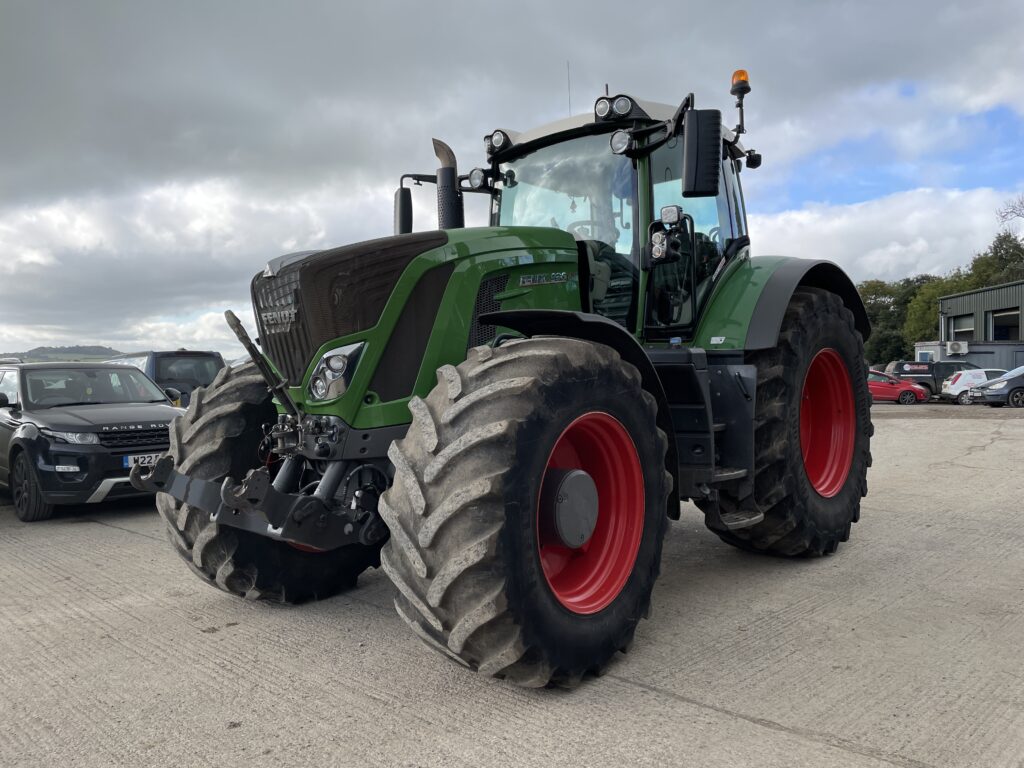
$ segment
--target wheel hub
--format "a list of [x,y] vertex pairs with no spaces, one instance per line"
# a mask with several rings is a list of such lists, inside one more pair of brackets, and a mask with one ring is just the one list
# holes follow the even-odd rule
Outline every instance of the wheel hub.
[[856,432],[856,409],[853,391],[845,363],[835,349],[825,348],[818,352],[808,366],[803,387],[800,414],[800,437],[804,468],[808,479],[818,494],[826,498],[834,497],[843,488],[852,466]]
[[537,501],[537,540],[541,568],[551,591],[562,606],[573,613],[585,615],[597,613],[613,602],[627,582],[635,565],[644,527],[645,505],[644,476],[635,444],[624,426],[615,417],[603,412],[588,412],[571,422],[556,441],[549,456]]
[[542,519],[554,528],[550,532],[567,548],[578,549],[588,542],[593,534],[598,520],[598,494],[597,487],[592,477],[583,469],[550,469],[546,474],[541,494],[541,505]]

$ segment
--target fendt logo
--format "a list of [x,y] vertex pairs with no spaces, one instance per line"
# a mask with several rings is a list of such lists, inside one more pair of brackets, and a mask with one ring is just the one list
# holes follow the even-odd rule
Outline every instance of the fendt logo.
[[136,424],[120,425],[104,426],[101,428],[103,432],[119,432],[145,430],[166,428],[168,424],[162,423],[150,423],[148,424]]
[[286,309],[269,310],[260,313],[260,317],[267,331],[282,330],[287,330],[297,317],[297,310],[294,308],[284,308]]

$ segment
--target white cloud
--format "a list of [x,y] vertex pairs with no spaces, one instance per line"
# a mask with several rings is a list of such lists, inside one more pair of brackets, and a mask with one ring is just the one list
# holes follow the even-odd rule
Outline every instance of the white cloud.
[[770,215],[749,215],[749,225],[755,255],[774,254],[827,259],[838,263],[857,281],[873,278],[890,280],[921,273],[941,274],[968,263],[971,257],[989,245],[998,229],[995,211],[1013,192],[984,188],[964,191],[943,189],[920,188],[865,202],[848,205],[814,205]]

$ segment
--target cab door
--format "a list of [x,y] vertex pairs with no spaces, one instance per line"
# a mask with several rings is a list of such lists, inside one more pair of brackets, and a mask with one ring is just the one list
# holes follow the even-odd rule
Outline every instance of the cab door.
[[684,339],[691,339],[704,304],[724,267],[726,252],[731,241],[745,231],[745,215],[740,208],[740,194],[737,183],[734,162],[723,149],[720,190],[717,196],[683,198],[682,192],[682,140],[672,139],[652,152],[648,160],[652,189],[652,220],[658,219],[662,207],[676,205],[693,218],[695,253],[687,249],[677,261],[652,265],[649,275],[645,325],[647,338],[655,339],[678,336]]

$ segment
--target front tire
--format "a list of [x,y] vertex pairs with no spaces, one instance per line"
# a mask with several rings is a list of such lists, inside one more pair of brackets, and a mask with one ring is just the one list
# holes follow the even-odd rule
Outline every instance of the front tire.
[[[379,565],[379,546],[352,545],[324,552],[311,552],[251,532],[213,523],[209,514],[162,493],[157,495],[157,509],[167,523],[169,537],[179,555],[203,581],[224,591],[249,599],[293,604],[328,597],[355,585],[357,576],[368,567]],[[252,362],[222,369],[208,388],[194,390],[186,413],[171,423],[171,454],[178,472],[215,482],[229,476],[240,480],[249,469],[261,466],[256,452],[263,436],[262,424],[276,420],[276,412],[266,384]]]
[[[865,369],[863,339],[855,327],[853,315],[835,294],[815,288],[798,288],[787,309],[776,348],[748,353],[748,360],[758,368],[755,414],[755,452],[754,499],[765,518],[756,525],[731,531],[715,531],[723,541],[743,549],[787,556],[819,556],[835,552],[839,544],[848,540],[852,524],[859,520],[861,498],[867,494],[866,472],[871,463],[870,440],[873,431]],[[740,507],[742,501],[724,490],[719,494],[723,513]]]
[[1018,388],[1009,393],[1007,399],[1007,403],[1014,408],[1024,408],[1024,388]]
[[51,518],[54,511],[54,505],[46,503],[43,499],[42,493],[37,477],[27,454],[23,450],[18,452],[12,467],[11,478],[11,489],[16,516],[23,522],[37,522]]
[[[641,386],[639,372],[606,346],[569,338],[545,337],[510,341],[498,348],[476,347],[459,367],[445,366],[438,371],[438,385],[425,400],[412,399],[413,422],[405,438],[393,444],[389,454],[396,468],[395,482],[382,498],[380,509],[393,535],[382,552],[382,566],[397,587],[396,610],[424,642],[467,667],[526,686],[575,685],[585,673],[601,671],[615,653],[630,646],[638,621],[648,613],[652,588],[659,572],[671,477],[665,469],[667,438],[656,426],[656,401]],[[573,470],[584,470],[596,486],[596,524],[587,542],[578,548],[567,547],[553,534],[545,480]]]

